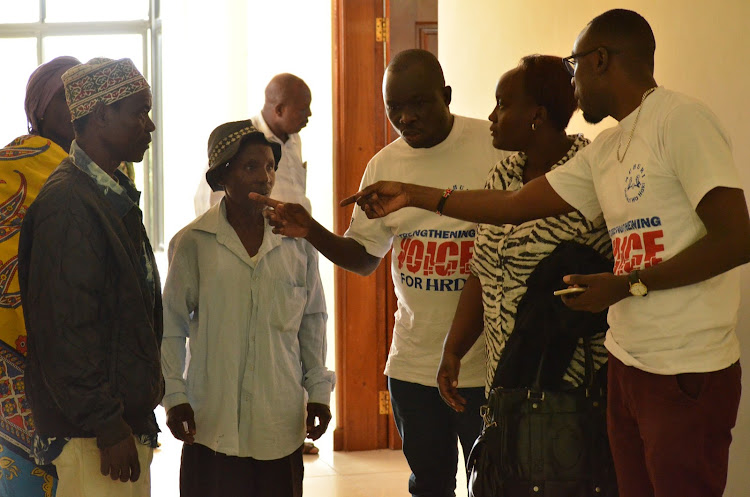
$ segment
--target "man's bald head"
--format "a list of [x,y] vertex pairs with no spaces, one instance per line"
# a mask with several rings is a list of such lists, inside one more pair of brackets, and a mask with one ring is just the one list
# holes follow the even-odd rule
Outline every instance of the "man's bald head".
[[265,102],[262,112],[263,118],[277,137],[285,142],[290,134],[298,133],[301,129],[305,127],[310,116],[311,92],[304,80],[290,73],[282,73],[273,77],[265,89]]
[[409,70],[415,70],[421,72],[425,79],[436,88],[441,89],[445,87],[445,80],[441,65],[436,57],[431,53],[425,50],[417,49],[411,49],[400,52],[393,57],[386,69],[386,74],[395,73],[400,73]]
[[442,69],[436,57],[428,51],[414,49],[401,52],[395,55],[387,68],[383,82],[383,94],[386,111],[389,120],[411,148],[429,148],[443,141],[452,130],[453,118],[449,109],[451,98],[451,90],[445,83]]
[[598,45],[621,51],[621,57],[629,69],[647,68],[653,75],[654,67],[654,56],[656,44],[653,32],[647,20],[636,12],[624,9],[613,9],[602,14],[593,19],[587,26],[581,36],[586,38],[588,45],[594,46]]
[[625,117],[641,103],[644,92],[657,85],[654,79],[654,65],[655,39],[649,23],[638,13],[623,9],[612,9],[594,18],[583,30],[574,43],[572,56],[575,60],[573,74],[576,98],[587,122],[597,123],[609,115],[619,120]]
[[298,92],[310,92],[309,88],[304,80],[295,75],[288,73],[283,73],[274,76],[268,84],[265,90],[265,94],[266,104],[270,103],[273,105],[287,101]]

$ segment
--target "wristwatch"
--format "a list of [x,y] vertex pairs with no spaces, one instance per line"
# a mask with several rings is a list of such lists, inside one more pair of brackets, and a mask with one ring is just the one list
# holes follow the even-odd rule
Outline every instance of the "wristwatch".
[[648,289],[644,283],[640,279],[639,274],[639,270],[635,270],[628,274],[628,278],[629,290],[630,294],[634,296],[641,297],[648,295]]

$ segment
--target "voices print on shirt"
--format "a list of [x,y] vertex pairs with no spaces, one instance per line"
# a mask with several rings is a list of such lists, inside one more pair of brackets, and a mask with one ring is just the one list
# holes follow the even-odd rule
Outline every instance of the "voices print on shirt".
[[[401,283],[412,289],[428,291],[447,292],[461,292],[470,273],[470,262],[473,255],[474,239],[476,232],[475,228],[453,230],[429,229],[425,228],[398,234],[394,247],[395,266]],[[453,190],[464,190],[464,185],[454,185]]]
[[[651,267],[662,261],[665,248],[663,243],[664,233],[661,216],[653,215],[633,218],[609,230],[615,261],[613,271],[615,275],[627,274],[637,269],[643,269]],[[624,196],[627,203],[633,204],[639,201],[644,195],[647,183],[646,170],[642,164],[635,163],[627,171],[625,181]]]

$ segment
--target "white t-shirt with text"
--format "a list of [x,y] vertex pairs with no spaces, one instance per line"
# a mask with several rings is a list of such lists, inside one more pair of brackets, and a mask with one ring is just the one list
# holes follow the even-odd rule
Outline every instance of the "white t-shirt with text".
[[[470,263],[477,224],[440,216],[433,212],[412,208],[402,209],[383,218],[371,220],[357,207],[345,236],[357,241],[372,255],[383,258],[393,246],[391,273],[398,301],[393,338],[384,374],[396,379],[436,387],[436,376],[445,337],[451,326],[461,291],[470,273]],[[442,189],[466,190],[483,188],[489,169],[510,154],[493,148],[488,121],[456,116],[449,136],[442,143],[430,148],[412,148],[400,138],[387,146],[372,158],[362,178],[361,187],[383,180],[389,180],[419,184]],[[484,385],[484,341],[481,337],[462,360],[459,387],[478,387]]]
[[[632,140],[621,164],[615,155],[620,141],[625,148],[638,108],[616,126],[601,133],[592,144],[563,166],[547,173],[548,182],[563,199],[592,220],[603,213],[612,242],[615,260],[614,273],[620,275],[653,266],[674,257],[706,234],[705,228],[695,209],[706,194],[717,187],[742,188],[732,157],[730,140],[716,117],[705,105],[694,99],[660,87],[645,100]],[[739,286],[739,269],[734,269],[696,284],[660,291],[650,291],[646,297],[628,297],[610,307],[608,318],[610,327],[605,344],[609,351],[626,365],[657,374],[672,374],[715,371],[729,366],[739,358],[739,344],[735,331],[740,297]]]

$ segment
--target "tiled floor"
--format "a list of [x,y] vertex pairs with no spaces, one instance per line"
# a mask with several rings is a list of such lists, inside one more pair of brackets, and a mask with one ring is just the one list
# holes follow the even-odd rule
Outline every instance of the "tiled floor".
[[[332,429],[315,443],[320,449],[320,454],[304,456],[305,468],[304,497],[409,497],[407,483],[410,471],[401,451],[385,450],[354,452],[333,452],[332,447]],[[152,495],[156,497],[179,497],[178,483],[181,443],[172,437],[165,425],[163,409],[157,408],[157,418],[163,431],[160,437],[161,446],[155,454],[151,468],[152,472]],[[459,471],[456,497],[466,497],[466,484],[464,471]]]

